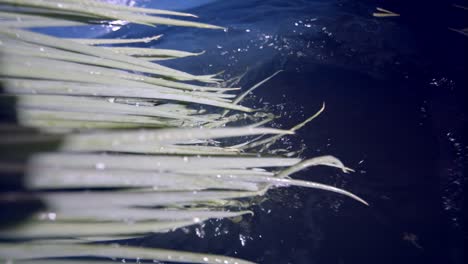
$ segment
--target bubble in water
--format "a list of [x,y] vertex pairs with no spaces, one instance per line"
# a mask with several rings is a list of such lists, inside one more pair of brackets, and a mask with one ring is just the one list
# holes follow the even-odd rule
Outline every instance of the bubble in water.
[[242,246],[245,246],[247,238],[245,236],[241,235],[239,235],[239,239],[241,243]]
[[49,220],[53,220],[52,221],[56,220],[56,213],[50,212],[51,213],[47,213],[49,214],[47,215]]
[[103,163],[100,162],[96,163],[95,168],[96,166],[96,169],[100,170],[104,170],[106,167],[107,166]]

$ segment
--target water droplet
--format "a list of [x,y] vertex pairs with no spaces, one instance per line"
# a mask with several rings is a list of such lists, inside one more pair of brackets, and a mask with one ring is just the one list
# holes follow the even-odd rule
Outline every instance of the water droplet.
[[103,163],[99,162],[98,164],[97,162],[95,166],[97,170],[104,170],[106,167],[107,166]]
[[56,220],[56,213],[51,212],[47,214],[48,219],[53,221]]
[[239,239],[241,243],[242,246],[245,246],[246,242],[246,237],[242,236],[244,235],[239,235]]

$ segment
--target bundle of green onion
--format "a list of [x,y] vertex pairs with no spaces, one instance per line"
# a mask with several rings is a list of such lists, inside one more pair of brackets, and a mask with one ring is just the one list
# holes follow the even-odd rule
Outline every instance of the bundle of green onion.
[[[214,75],[198,76],[160,65],[158,61],[203,54],[184,51],[128,47],[122,46],[131,43],[157,41],[161,36],[138,39],[69,39],[55,37],[30,31],[30,27],[83,26],[94,24],[114,24],[116,20],[153,26],[162,25],[223,29],[216,26],[168,17],[196,17],[186,13],[114,5],[94,0],[0,0],[0,45],[1,59],[0,78],[3,88],[2,101],[14,101],[17,125],[1,125],[1,146],[16,146],[9,149],[25,149],[37,142],[59,142],[54,152],[30,151],[27,163],[0,162],[1,172],[13,168],[25,175],[24,186],[30,192],[14,194],[20,196],[32,193],[47,206],[17,225],[0,230],[0,258],[18,263],[108,263],[117,258],[143,259],[172,262],[213,263],[252,263],[247,261],[228,257],[151,248],[139,248],[115,245],[115,240],[133,238],[152,233],[168,232],[177,228],[198,224],[209,219],[234,217],[252,213],[248,210],[250,198],[263,195],[272,187],[299,186],[326,190],[345,195],[366,204],[362,199],[344,190],[314,182],[290,179],[289,175],[310,166],[325,165],[349,171],[340,161],[330,155],[303,161],[289,156],[270,155],[273,143],[284,135],[291,134],[316,116],[289,130],[262,127],[274,119],[274,115],[240,105],[242,98],[263,82],[236,98],[237,87],[220,87],[220,80]],[[22,135],[23,127],[34,128],[36,132]],[[67,257],[96,257],[93,261]],[[243,121],[244,126],[235,126],[237,121]],[[230,144],[234,138],[243,143]],[[260,150],[267,154],[261,157],[257,155]],[[112,240],[114,243],[93,243]]]

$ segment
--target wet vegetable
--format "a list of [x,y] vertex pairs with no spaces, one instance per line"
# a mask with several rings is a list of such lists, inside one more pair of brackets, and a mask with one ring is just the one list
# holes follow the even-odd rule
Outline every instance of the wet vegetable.
[[[363,199],[345,190],[315,182],[290,179],[290,175],[307,167],[322,165],[338,168],[345,172],[352,171],[331,155],[303,161],[294,157],[275,155],[274,143],[283,136],[292,134],[321,113],[324,107],[310,118],[288,130],[262,127],[276,118],[272,114],[240,105],[244,97],[279,73],[275,73],[238,96],[234,93],[239,87],[222,87],[217,75],[195,75],[151,62],[152,60],[173,59],[204,54],[174,50],[111,46],[154,41],[162,36],[137,39],[64,39],[29,31],[27,27],[76,26],[93,24],[136,23],[147,25],[165,25],[223,29],[221,27],[162,16],[197,17],[186,13],[114,5],[92,0],[0,0],[0,43],[2,67],[0,77],[5,93],[0,96],[1,101],[13,101],[18,123],[12,130],[1,130],[5,134],[0,143],[9,144],[8,139],[14,139],[17,149],[28,150],[32,142],[60,141],[55,152],[30,154],[28,163],[14,167],[25,175],[25,185],[47,206],[13,227],[0,230],[0,239],[24,239],[28,242],[0,243],[0,259],[13,260],[17,263],[108,263],[108,259],[83,261],[66,257],[126,258],[190,263],[252,263],[244,260],[206,254],[90,243],[138,237],[153,232],[166,232],[215,218],[235,218],[252,212],[248,210],[253,197],[265,195],[270,188],[299,186],[338,193],[367,204]],[[33,128],[38,133],[23,137],[14,134],[24,127]],[[28,197],[30,192],[17,193],[15,197]],[[0,164],[2,172],[12,168]],[[244,121],[242,126],[236,125],[236,121]],[[265,156],[256,156],[261,151]]]

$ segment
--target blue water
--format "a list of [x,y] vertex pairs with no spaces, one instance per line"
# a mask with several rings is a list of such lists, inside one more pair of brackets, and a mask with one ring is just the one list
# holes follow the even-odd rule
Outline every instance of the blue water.
[[[442,1],[380,1],[241,0],[233,1],[126,1],[138,5],[189,11],[200,16],[198,20],[227,27],[226,32],[200,29],[130,25],[112,29],[100,28],[88,32],[89,36],[118,37],[144,37],[163,33],[163,40],[143,45],[150,47],[173,48],[196,52],[206,50],[204,56],[165,62],[167,65],[199,74],[207,74],[225,71],[223,77],[228,78],[247,72],[241,84],[245,89],[278,70],[284,71],[256,92],[254,97],[245,103],[258,108],[269,102],[273,110],[283,117],[276,123],[287,129],[317,111],[324,101],[327,106],[325,113],[302,130],[288,142],[289,146],[308,145],[302,157],[330,154],[336,156],[357,171],[348,176],[329,169],[313,169],[297,174],[297,178],[310,179],[344,188],[358,194],[370,203],[370,208],[334,194],[298,188],[280,189],[269,192],[269,199],[254,207],[255,215],[235,224],[227,220],[210,222],[205,225],[128,242],[135,245],[170,248],[230,255],[262,263],[360,263],[464,263],[463,249],[466,241],[464,201],[465,197],[467,149],[466,141],[467,65],[467,38],[446,28],[450,27],[461,28],[468,26],[467,13]],[[400,18],[375,18],[371,15],[378,6],[401,14]],[[71,31],[60,34],[75,34]]]

